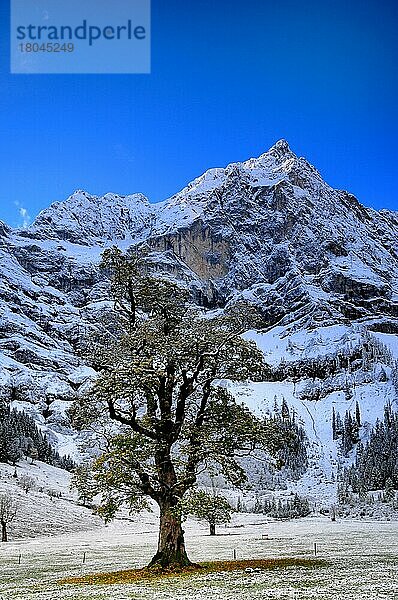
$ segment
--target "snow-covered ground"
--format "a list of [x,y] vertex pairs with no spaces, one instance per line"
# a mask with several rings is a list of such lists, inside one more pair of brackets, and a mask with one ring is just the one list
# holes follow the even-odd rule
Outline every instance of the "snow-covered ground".
[[[10,540],[40,536],[58,535],[64,533],[89,530],[102,525],[101,520],[93,515],[92,511],[77,504],[77,494],[70,490],[70,474],[64,470],[48,465],[39,461],[32,465],[20,460],[16,469],[17,478],[14,477],[15,469],[9,465],[0,463],[0,493],[9,493],[17,504],[18,508],[17,516],[14,522],[10,523],[8,528]],[[34,484],[34,488],[26,492],[17,484],[23,476],[32,477]]]
[[[0,493],[9,491],[19,504],[17,520],[9,526],[9,542],[0,544],[0,599],[87,600],[105,600],[150,599],[201,600],[206,597],[233,600],[238,595],[245,600],[261,598],[295,600],[359,600],[363,598],[397,600],[398,552],[398,521],[339,520],[332,522],[326,517],[312,516],[296,521],[278,522],[261,515],[246,513],[234,514],[230,525],[218,528],[216,537],[209,537],[207,527],[190,519],[185,525],[187,549],[192,560],[197,561],[233,559],[235,550],[237,558],[298,557],[312,557],[316,542],[318,557],[329,560],[327,567],[309,570],[294,567],[268,572],[237,572],[201,575],[179,579],[168,579],[162,582],[129,585],[91,586],[60,585],[58,581],[67,576],[140,567],[147,563],[156,550],[158,520],[156,512],[130,516],[123,512],[113,524],[105,525],[87,509],[77,505],[75,493],[70,490],[70,476],[67,472],[39,462],[33,465],[22,460],[17,468],[18,479],[14,477],[14,467],[0,464]],[[26,493],[17,485],[23,474],[35,479],[35,488]],[[300,485],[307,481],[309,493],[312,482],[311,469]]]
[[156,548],[156,518],[154,514],[144,513],[133,521],[121,521],[93,531],[3,544],[0,549],[1,597],[5,599],[76,600],[106,600],[149,599],[198,600],[216,598],[221,600],[244,599],[329,600],[398,599],[398,522],[331,521],[325,518],[309,518],[292,522],[268,522],[263,516],[247,514],[236,515],[228,527],[219,529],[217,537],[209,537],[206,528],[194,522],[186,523],[186,539],[190,558],[196,561],[232,559],[234,550],[239,558],[298,557],[312,557],[317,543],[317,556],[328,561],[328,566],[311,570],[293,567],[275,571],[218,573],[181,578],[172,578],[159,582],[123,585],[59,585],[58,581],[65,576],[141,567],[150,559]]

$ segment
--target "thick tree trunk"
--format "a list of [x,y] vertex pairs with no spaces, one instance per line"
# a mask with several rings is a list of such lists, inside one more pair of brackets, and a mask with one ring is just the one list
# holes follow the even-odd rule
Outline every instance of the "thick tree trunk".
[[181,517],[177,514],[173,512],[170,506],[161,506],[160,519],[160,524],[158,544],[158,550],[148,567],[158,566],[162,568],[187,566],[192,564],[189,559],[185,550],[184,533],[181,522]]
[[210,535],[212,536],[216,535],[216,527],[215,523],[211,523],[210,521],[209,526],[210,524]]
[[2,535],[2,542],[6,542],[8,541],[7,532],[7,525],[2,519],[1,523]]

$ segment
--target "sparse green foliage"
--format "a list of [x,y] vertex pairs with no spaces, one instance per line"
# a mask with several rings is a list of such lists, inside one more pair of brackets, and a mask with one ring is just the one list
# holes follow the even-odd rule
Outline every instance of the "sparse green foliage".
[[86,506],[90,505],[94,497],[98,492],[98,486],[93,474],[92,467],[90,463],[85,462],[75,468],[72,474],[70,486],[73,488],[77,489],[79,502]]
[[226,498],[214,490],[210,493],[203,490],[195,490],[188,493],[182,502],[181,507],[183,513],[192,515],[199,520],[204,521],[209,524],[210,531],[210,535],[216,535],[216,525],[229,523],[231,519],[231,515],[234,510]]

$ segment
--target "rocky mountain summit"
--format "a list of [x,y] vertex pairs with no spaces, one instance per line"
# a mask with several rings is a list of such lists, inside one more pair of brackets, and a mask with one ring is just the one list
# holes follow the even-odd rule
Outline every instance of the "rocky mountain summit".
[[[13,229],[0,222],[0,354],[1,360],[0,393],[38,418],[61,452],[74,452],[74,436],[65,411],[77,394],[82,393],[95,373],[84,364],[78,352],[83,339],[108,307],[108,283],[98,269],[101,251],[114,244],[125,250],[144,244],[149,250],[149,257],[158,272],[167,274],[191,289],[193,301],[208,309],[222,310],[240,301],[255,306],[261,318],[262,332],[251,332],[277,370],[278,362],[294,362],[328,356],[342,349],[357,349],[371,330],[377,343],[388,345],[391,356],[397,358],[398,310],[398,213],[386,210],[378,211],[362,206],[352,194],[331,188],[307,159],[295,155],[283,139],[259,157],[207,171],[168,200],[153,205],[141,194],[123,196],[109,193],[100,197],[78,190],[63,202],[56,202],[40,213],[29,229]],[[260,392],[271,401],[276,393],[285,395],[313,428],[314,415],[296,391],[282,390],[283,374],[277,375],[279,389],[265,388]],[[373,376],[360,376],[355,386],[364,386],[362,398],[369,398],[369,386],[379,385],[375,358]],[[329,387],[328,411],[347,384],[347,376]],[[382,397],[395,397],[389,382],[389,365],[384,363],[387,378]],[[259,394],[245,390],[249,406]],[[305,376],[295,375],[303,389],[308,383]],[[377,412],[368,409],[373,421]],[[321,437],[318,431],[314,435],[315,443]]]

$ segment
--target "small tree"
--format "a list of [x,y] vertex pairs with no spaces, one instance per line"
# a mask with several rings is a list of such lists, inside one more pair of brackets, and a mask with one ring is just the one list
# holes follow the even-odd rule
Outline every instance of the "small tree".
[[333,440],[336,440],[337,438],[336,425],[336,415],[334,405],[332,408],[332,430]]
[[335,522],[338,512],[337,506],[334,504],[330,506],[329,514],[330,514],[331,521]]
[[359,428],[361,425],[361,420],[360,407],[358,401],[356,401],[355,412],[355,419],[358,426]]
[[9,493],[5,493],[0,495],[0,521],[2,533],[2,542],[7,542],[8,540],[7,527],[8,523],[12,522],[15,518],[17,514],[17,504]]
[[390,502],[394,500],[395,498],[395,493],[394,484],[391,478],[386,479],[385,487],[383,497],[383,501],[386,502]]
[[71,480],[70,486],[77,489],[79,502],[85,507],[90,505],[94,497],[98,492],[98,487],[97,483],[93,477],[92,466],[86,462],[74,469]]
[[35,488],[35,482],[34,478],[26,474],[23,474],[18,480],[18,485],[24,490],[26,494],[31,490]]
[[210,531],[210,535],[216,535],[216,525],[229,523],[231,519],[231,515],[234,510],[226,498],[216,492],[208,493],[202,490],[196,490],[189,493],[186,500],[183,504],[183,512],[191,515],[201,521],[206,521],[209,525]]
[[39,456],[39,454],[38,449],[34,446],[32,446],[29,451],[29,455],[31,459],[31,464],[33,465],[35,460],[37,460]]
[[15,438],[10,440],[9,441],[8,450],[7,455],[8,453],[8,459],[11,463],[13,466],[22,458],[23,454],[23,453],[20,446],[20,440],[19,440]]
[[148,267],[143,265],[140,257],[128,258],[115,248],[104,252],[102,265],[112,276],[112,293],[116,312],[100,324],[92,355],[92,365],[100,373],[89,397],[73,411],[78,421],[101,419],[106,411],[111,420],[121,425],[119,432],[107,438],[107,450],[95,461],[93,469],[102,500],[99,512],[105,519],[111,519],[124,503],[133,511],[147,507],[149,498],[159,505],[160,525],[157,552],[149,565],[164,567],[190,564],[185,548],[184,532],[178,507],[187,492],[193,488],[199,471],[206,469],[238,485],[244,482],[246,475],[238,457],[250,455],[259,448],[274,452],[283,444],[274,421],[257,419],[243,404],[238,404],[226,388],[216,383],[223,379],[242,381],[248,379],[260,380],[266,368],[262,355],[255,344],[244,340],[240,335],[244,330],[239,313],[209,318],[188,302],[188,292],[170,281],[148,275]]

